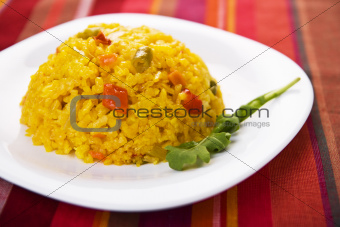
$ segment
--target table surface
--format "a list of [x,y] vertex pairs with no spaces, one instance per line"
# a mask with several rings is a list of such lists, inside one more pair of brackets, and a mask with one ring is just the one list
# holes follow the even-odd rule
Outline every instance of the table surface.
[[59,202],[33,193],[0,178],[0,226],[340,226],[340,204],[339,200],[340,186],[340,107],[339,103],[340,89],[340,1],[334,0],[201,0],[33,0],[26,1],[13,0],[0,0],[0,51],[47,28],[75,19],[91,15],[125,12],[146,13],[164,15],[202,23],[238,34],[271,46],[286,55],[302,67],[310,78],[314,86],[315,98],[311,114],[298,134],[284,150],[272,161],[248,179],[228,190],[203,201],[178,208],[153,212],[129,213],[112,212],[90,209]]

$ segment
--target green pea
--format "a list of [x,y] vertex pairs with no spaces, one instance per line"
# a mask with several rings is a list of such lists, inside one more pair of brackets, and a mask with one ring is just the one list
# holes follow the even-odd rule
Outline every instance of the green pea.
[[217,93],[217,85],[215,81],[210,81],[210,89],[215,96]]
[[152,50],[151,48],[147,46],[142,46],[144,47],[140,47],[136,52],[132,60],[132,63],[134,67],[138,73],[142,73],[143,72],[150,67],[153,56]]
[[86,28],[83,32],[79,32],[77,35],[77,38],[88,39],[86,38],[97,36],[101,29],[101,27],[93,27],[91,28]]

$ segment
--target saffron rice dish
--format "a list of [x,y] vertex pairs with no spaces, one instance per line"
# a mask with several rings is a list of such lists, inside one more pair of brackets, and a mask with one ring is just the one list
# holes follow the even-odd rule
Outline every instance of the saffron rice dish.
[[[82,32],[71,37],[57,48],[56,53],[49,55],[47,62],[41,65],[36,73],[32,75],[28,90],[21,103],[22,107],[21,123],[28,126],[27,135],[32,137],[33,145],[44,145],[46,151],[65,155],[75,153],[76,157],[88,163],[100,160],[106,165],[113,164],[119,165],[128,164],[158,163],[164,161],[166,153],[165,146],[170,145],[175,146],[190,141],[198,141],[210,134],[212,127],[208,127],[208,122],[215,122],[216,116],[220,114],[224,108],[221,92],[201,58],[192,52],[181,42],[157,30],[144,26],[136,28],[125,27],[118,24],[96,24],[90,26]],[[122,103],[119,108],[114,102],[108,99],[82,99],[77,102],[76,109],[76,124],[82,128],[107,128],[116,126],[116,120],[121,119],[121,126],[119,130],[111,132],[83,132],[75,130],[70,123],[71,100],[79,95],[116,95]],[[187,113],[192,110],[192,117]],[[142,114],[137,112],[143,108]],[[178,114],[174,116],[175,109]]]

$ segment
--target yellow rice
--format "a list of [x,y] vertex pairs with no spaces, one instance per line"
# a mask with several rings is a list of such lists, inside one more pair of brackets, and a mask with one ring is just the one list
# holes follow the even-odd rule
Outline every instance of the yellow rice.
[[[54,151],[58,154],[69,154],[75,152],[77,157],[87,163],[95,161],[89,153],[91,150],[100,152],[106,156],[103,164],[114,164],[118,165],[134,163],[138,166],[146,161],[156,163],[162,160],[149,154],[150,150],[157,146],[176,145],[193,140],[198,141],[211,132],[212,127],[202,127],[202,123],[215,121],[216,114],[220,114],[224,107],[221,92],[218,87],[216,96],[209,89],[209,84],[212,79],[202,59],[192,52],[181,42],[157,30],[144,26],[136,28],[129,28],[114,24],[96,24],[88,27],[102,27],[102,32],[112,40],[112,44],[108,46],[97,42],[91,37],[84,39],[73,36],[58,47],[57,53],[49,55],[47,62],[41,65],[36,73],[32,75],[28,90],[21,104],[22,108],[21,123],[28,126],[27,135],[32,137],[33,145],[44,145],[47,152]],[[70,123],[70,102],[76,95],[103,95],[103,84],[110,83],[127,89],[129,102],[129,108],[166,108],[173,109],[183,108],[180,93],[182,89],[181,85],[173,86],[168,79],[168,73],[174,70],[180,71],[187,83],[186,88],[201,99],[205,109],[212,109],[209,113],[213,118],[207,116],[195,118],[188,117],[182,118],[139,118],[134,112],[129,112],[129,116],[122,119],[122,125],[119,131],[105,133],[105,138],[92,137],[97,132],[80,132],[73,129]],[[95,128],[112,127],[117,123],[111,110],[103,106],[101,100],[80,100],[77,105],[77,124],[81,127]],[[153,59],[150,67],[142,73],[137,73],[131,62],[136,50],[143,46],[149,46],[153,52]],[[98,56],[111,53],[118,54],[117,62],[112,66],[98,67],[99,63]]]

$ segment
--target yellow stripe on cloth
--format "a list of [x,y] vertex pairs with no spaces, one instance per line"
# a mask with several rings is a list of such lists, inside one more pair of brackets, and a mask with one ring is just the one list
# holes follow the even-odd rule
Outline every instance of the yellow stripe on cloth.
[[97,211],[95,215],[94,221],[92,227],[107,227],[108,225],[109,220],[110,216],[110,213],[107,211]]
[[0,5],[0,9],[2,9],[2,7],[6,4],[8,4],[6,3],[10,0],[1,0]]
[[226,226],[229,227],[238,227],[238,207],[237,190],[237,186],[234,186],[234,187],[228,190],[227,193],[227,214]]
[[227,8],[226,25],[226,30],[230,32],[235,33],[235,29],[236,11],[236,0],[228,0],[227,4]]

